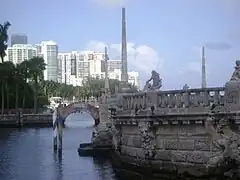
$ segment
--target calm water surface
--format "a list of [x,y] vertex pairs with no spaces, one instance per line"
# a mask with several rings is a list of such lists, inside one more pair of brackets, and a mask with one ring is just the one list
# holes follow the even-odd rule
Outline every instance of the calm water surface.
[[53,154],[52,141],[52,128],[28,128],[20,130],[18,129],[0,129],[0,180],[118,180],[109,161],[102,159],[96,159],[89,157],[79,157],[77,151],[78,143],[90,142],[94,121],[87,115],[73,114],[68,117],[66,124],[66,128],[64,129],[63,148],[63,156],[61,160]]

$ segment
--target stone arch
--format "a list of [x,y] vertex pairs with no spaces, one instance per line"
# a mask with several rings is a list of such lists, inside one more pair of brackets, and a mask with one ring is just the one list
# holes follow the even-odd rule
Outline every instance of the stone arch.
[[65,120],[68,116],[69,115],[73,113],[80,112],[86,112],[93,117],[94,121],[95,121],[95,125],[98,125],[100,123],[99,108],[97,106],[84,102],[74,102],[76,103],[72,103],[64,107],[60,107],[60,116],[63,120],[65,123]]

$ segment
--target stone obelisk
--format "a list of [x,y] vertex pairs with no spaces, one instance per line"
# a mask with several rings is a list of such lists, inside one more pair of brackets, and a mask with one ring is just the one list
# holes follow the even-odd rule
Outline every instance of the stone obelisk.
[[104,61],[105,67],[105,85],[104,83],[105,94],[106,96],[109,92],[109,84],[108,69],[108,63],[109,57],[108,56],[107,47],[105,47],[105,52],[104,59],[105,63]]
[[202,88],[206,88],[206,62],[205,53],[205,49],[206,48],[202,47]]
[[122,65],[121,72],[121,81],[127,83],[128,81],[128,75],[127,58],[127,48],[126,31],[126,22],[125,7],[123,7],[122,10],[122,39],[121,56]]

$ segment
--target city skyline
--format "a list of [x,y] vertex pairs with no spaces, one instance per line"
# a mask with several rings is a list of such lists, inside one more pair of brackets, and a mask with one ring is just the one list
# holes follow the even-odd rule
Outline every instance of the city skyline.
[[[236,10],[240,7],[239,1],[231,0],[194,1],[184,0],[182,2],[174,1],[153,1],[150,3],[133,0],[126,4],[127,16],[126,15],[128,47],[128,69],[140,72],[142,83],[149,78],[151,70],[155,69],[159,72],[163,79],[163,89],[181,89],[186,82],[190,87],[201,87],[201,47],[205,45],[207,83],[208,86],[222,86],[228,80],[234,66],[234,61],[239,59],[239,50],[240,40],[239,36],[240,28],[237,18],[240,13]],[[9,32],[11,34],[15,32],[24,32],[28,37],[29,43],[34,44],[42,40],[47,39],[56,41],[59,45],[59,52],[67,52],[75,50],[90,50],[103,52],[106,44],[111,58],[120,57],[121,25],[121,11],[120,7],[113,3],[109,4],[103,3],[95,3],[91,1],[84,0],[80,3],[74,0],[70,3],[59,2],[57,7],[54,6],[55,3],[41,3],[25,0],[18,2],[10,0],[3,3],[6,9],[12,8],[15,13],[10,13],[4,10],[0,14],[0,20],[3,21],[9,20],[12,24]],[[67,30],[64,30],[64,24],[59,22],[66,18],[67,26]],[[27,4],[31,4],[34,7],[30,9],[25,9]],[[80,6],[82,10],[80,12],[73,10]],[[19,2],[24,9],[17,9]],[[37,16],[39,10],[41,10],[41,16]],[[48,16],[55,20],[48,21]],[[32,27],[33,22],[39,22]],[[220,72],[224,69],[224,74]]]
[[[43,41],[39,44],[34,45],[28,44],[15,44],[12,46],[7,48],[6,54],[5,61],[10,61],[16,64],[21,64],[24,60],[34,58],[32,57],[38,56],[43,57],[46,64],[46,70],[44,70],[44,80],[54,81],[56,82],[63,83],[75,86],[82,86],[83,81],[88,77],[104,79],[106,70],[104,61],[105,57],[104,53],[98,53],[91,51],[75,51],[64,53],[58,52],[58,46],[56,42],[52,41]],[[122,71],[121,73],[122,63],[121,59],[115,60],[109,59],[107,67],[109,72],[107,76],[111,79],[115,79],[121,81]],[[134,71],[129,72],[128,70],[128,82],[134,85],[140,90],[139,73]]]

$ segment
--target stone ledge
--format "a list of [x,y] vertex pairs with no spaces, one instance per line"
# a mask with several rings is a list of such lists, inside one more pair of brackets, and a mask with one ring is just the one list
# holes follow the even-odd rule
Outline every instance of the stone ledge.
[[[122,125],[126,125],[133,126],[138,125],[139,122],[149,122],[155,126],[158,125],[190,125],[195,124],[204,125],[205,120],[206,120],[209,115],[208,113],[189,113],[185,114],[177,113],[171,113],[159,116],[154,115],[150,116],[133,116],[127,115],[129,116],[119,116],[113,117],[113,120],[115,124]],[[231,116],[232,118],[235,122],[235,124],[240,124],[240,110],[239,112],[223,113],[216,113],[215,116]]]
[[132,157],[121,154],[117,152],[113,154],[114,164],[116,163],[117,164],[121,166],[121,168],[128,168],[128,170],[138,171],[141,173],[145,174],[145,171],[150,171],[152,176],[154,176],[152,172],[154,172],[154,174],[158,174],[158,173],[162,175],[164,173],[168,175],[174,173],[174,175],[184,177],[199,177],[197,178],[204,177],[209,177],[213,178],[213,176],[217,175],[220,173],[218,169],[207,169],[205,165],[203,164],[199,164],[184,162],[176,162],[157,160],[146,160]]
[[[175,162],[182,162],[198,164],[206,164],[207,162],[216,152],[208,151],[201,151],[173,150],[157,149],[156,152],[156,154],[154,158],[156,160],[168,161]],[[124,156],[125,155],[132,157],[145,159],[144,150],[141,148],[132,147],[124,145],[122,145],[121,148],[121,152]]]

